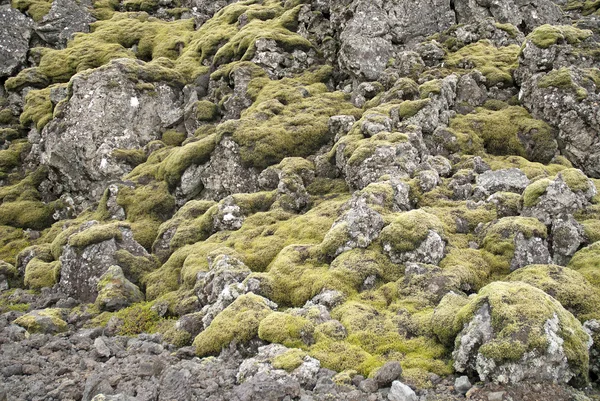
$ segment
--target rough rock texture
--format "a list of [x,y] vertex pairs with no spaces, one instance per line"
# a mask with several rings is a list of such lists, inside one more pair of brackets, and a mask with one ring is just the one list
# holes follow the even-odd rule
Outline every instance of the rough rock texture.
[[90,14],[91,3],[85,2],[78,2],[71,0],[54,0],[48,14],[46,14],[35,28],[35,32],[46,42],[56,46],[64,47],[73,34],[77,32],[88,32],[90,23],[96,21]]
[[113,311],[121,309],[137,302],[143,302],[144,296],[137,286],[129,281],[124,275],[122,269],[118,266],[110,266],[106,272],[100,278],[98,284],[98,294],[96,301],[101,310]]
[[29,47],[29,42],[32,33],[33,21],[8,5],[0,5],[0,77],[7,77],[13,74],[20,67],[22,67],[25,61]]
[[[159,138],[163,131],[178,124],[182,118],[182,96],[173,81],[164,81],[159,78],[154,81],[152,91],[136,89],[137,80],[143,76],[143,62],[133,62],[129,60],[117,60],[105,67],[89,72],[79,74],[72,80],[72,94],[60,112],[60,116],[48,124],[42,132],[42,148],[41,159],[42,163],[56,170],[54,191],[58,193],[66,191],[77,196],[76,202],[97,201],[108,184],[119,179],[132,169],[129,166],[118,162],[113,155],[114,149],[140,149],[149,142]],[[119,87],[119,91],[114,90],[115,85]]]

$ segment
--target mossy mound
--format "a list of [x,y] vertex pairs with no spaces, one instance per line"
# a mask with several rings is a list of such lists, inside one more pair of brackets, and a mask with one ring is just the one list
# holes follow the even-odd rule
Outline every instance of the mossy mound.
[[453,131],[461,135],[466,135],[471,138],[481,138],[487,152],[496,155],[518,155],[535,162],[548,163],[554,156],[558,148],[554,135],[553,129],[543,121],[535,119],[523,108],[518,106],[511,106],[497,111],[488,110],[483,108],[477,108],[477,112],[473,114],[459,115],[452,119],[450,127]]
[[60,271],[61,265],[60,261],[46,262],[37,258],[33,258],[27,265],[25,269],[24,283],[27,288],[34,289],[39,289],[47,287],[51,287],[58,282],[58,278],[60,277]]
[[66,331],[68,330],[68,325],[62,318],[62,310],[49,308],[47,309],[39,310],[35,310],[19,317],[13,323],[23,327],[30,333],[54,334]]
[[592,36],[592,32],[588,30],[582,30],[569,25],[558,26],[554,26],[546,24],[536,28],[527,37],[530,41],[538,47],[545,49],[556,44],[569,44],[574,45],[583,41]]
[[234,341],[238,343],[245,343],[258,335],[260,322],[273,312],[272,308],[273,304],[264,298],[251,293],[239,297],[230,305],[218,315],[215,318],[208,327],[195,338],[193,344],[196,349],[197,356],[204,356],[218,354],[222,348],[227,346]]
[[381,242],[389,247],[392,251],[400,253],[413,251],[427,238],[429,231],[434,231],[440,235],[444,236],[444,227],[440,220],[434,215],[420,209],[416,209],[411,211],[399,214],[389,225],[382,230],[380,237]]
[[597,309],[600,304],[600,292],[590,284],[583,275],[572,269],[554,265],[531,265],[522,268],[510,274],[505,280],[512,282],[518,281],[527,283],[542,290],[560,302],[562,306],[570,312],[583,323],[587,320],[600,318],[600,310]]
[[[521,282],[494,282],[484,288],[462,308],[457,312],[453,326],[449,330],[456,333],[467,324],[484,308],[489,312],[492,337],[476,350],[477,355],[494,361],[496,366],[544,355],[549,352],[549,343],[556,341],[551,335],[556,335],[563,339],[562,349],[573,374],[580,378],[587,378],[589,361],[588,352],[588,343],[589,337],[583,329],[580,322],[555,299],[544,292],[528,284]],[[556,334],[550,334],[547,321],[558,319]],[[457,336],[455,349],[461,348],[461,337]]]
[[304,348],[311,342],[314,329],[314,325],[307,319],[303,317],[281,312],[274,312],[263,319],[260,323],[258,333],[259,338],[270,343],[278,343],[290,348]]
[[600,242],[596,242],[580,250],[574,254],[568,265],[568,267],[578,272],[590,282],[596,289],[600,289]]

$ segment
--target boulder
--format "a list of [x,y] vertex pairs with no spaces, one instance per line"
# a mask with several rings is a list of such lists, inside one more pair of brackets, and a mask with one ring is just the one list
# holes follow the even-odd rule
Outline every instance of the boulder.
[[0,78],[8,77],[12,75],[24,66],[29,48],[29,41],[31,37],[33,25],[33,21],[9,5],[0,5]]
[[118,266],[114,265],[109,268],[100,278],[97,285],[98,295],[96,299],[96,303],[101,310],[110,311],[116,311],[135,303],[144,301],[144,295],[137,286],[129,281],[124,275],[122,269]]

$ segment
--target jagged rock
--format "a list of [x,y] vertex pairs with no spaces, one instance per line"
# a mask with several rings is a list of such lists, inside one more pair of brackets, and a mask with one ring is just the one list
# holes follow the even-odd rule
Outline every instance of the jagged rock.
[[590,350],[590,372],[591,372],[597,375],[600,374],[600,321],[593,319],[585,322],[583,326],[586,331],[590,336],[593,340],[594,343],[592,348]]
[[229,196],[219,203],[218,210],[213,219],[213,231],[231,231],[238,230],[242,225],[245,218],[243,211],[232,196]]
[[[578,375],[585,375],[588,368],[588,349],[591,345],[590,338],[579,322],[554,299],[540,290],[527,284],[518,282],[512,283],[495,282],[485,287],[459,311],[456,328],[464,327],[458,336],[453,354],[454,368],[459,372],[476,372],[482,380],[504,383],[517,383],[524,380],[558,382],[565,383]],[[523,334],[518,337],[512,336],[516,329]]]
[[[100,225],[95,220],[84,224],[76,233],[69,236],[67,243],[60,257],[61,269],[59,287],[65,294],[85,302],[94,302],[98,294],[98,283],[101,276],[107,271],[110,266],[119,265],[115,253],[120,250],[124,250],[135,256],[149,256],[146,250],[134,240],[132,230],[127,225]],[[132,274],[128,278],[135,279]]]
[[29,42],[32,33],[33,21],[15,9],[11,8],[10,5],[0,5],[0,78],[13,75],[18,69],[24,65],[29,47]]
[[596,194],[597,190],[593,182],[578,170],[572,169],[561,171],[554,180],[544,179],[536,181],[527,187],[523,194],[523,207],[522,216],[528,216],[535,217],[547,225],[551,225],[553,219],[559,216],[573,213],[586,207]]
[[566,266],[571,258],[585,242],[585,234],[582,226],[570,215],[561,215],[554,219],[551,226],[552,238],[552,249],[553,253],[552,258],[554,264]]
[[334,257],[346,251],[356,248],[366,248],[378,237],[384,225],[383,217],[371,208],[364,197],[360,196],[355,196],[348,204],[349,210],[334,222],[331,228],[324,238],[324,247],[331,251],[331,256]]
[[416,401],[419,399],[415,393],[410,387],[403,383],[399,381],[394,381],[388,395],[388,401]]
[[[55,118],[42,131],[43,143],[42,164],[50,166],[58,172],[52,177],[58,192],[71,192],[79,206],[98,200],[110,182],[119,179],[132,168],[112,157],[114,149],[138,149],[155,139],[159,139],[162,131],[180,122],[183,116],[183,108],[181,90],[183,85],[177,81],[177,77],[145,72],[145,62],[126,59],[116,59],[106,66],[76,75],[71,81],[72,94],[67,102],[63,104],[59,113],[55,110]],[[154,91],[150,92],[136,87],[139,79],[153,85]]]
[[432,191],[440,182],[440,178],[439,173],[435,170],[425,170],[419,172],[416,176],[416,180],[420,188],[424,193]]
[[497,192],[509,192],[522,193],[529,184],[531,182],[521,170],[514,168],[509,169],[492,171],[487,171],[477,176],[476,183],[486,197]]
[[228,86],[227,88],[231,95],[222,105],[223,111],[223,119],[239,119],[243,110],[252,105],[252,100],[248,94],[248,86],[253,76],[253,69],[244,66],[234,69],[229,78],[233,87],[232,91]]
[[341,137],[345,135],[349,132],[356,121],[354,116],[345,115],[331,116],[328,123],[330,136],[333,137],[336,143]]
[[98,293],[96,301],[101,310],[111,311],[115,311],[144,300],[144,295],[137,286],[129,281],[124,275],[122,269],[118,266],[110,266],[106,272],[99,279],[97,286]]
[[596,134],[600,129],[600,124],[597,117],[597,105],[600,100],[597,87],[593,80],[586,78],[586,72],[578,67],[569,67],[556,69],[546,73],[538,73],[523,82],[519,96],[523,104],[535,117],[543,120],[558,129],[558,140],[563,154],[577,167],[581,169],[588,175],[595,178],[600,178],[600,142]]
[[89,24],[96,20],[90,14],[90,10],[92,6],[91,2],[87,1],[79,2],[72,0],[54,0],[49,11],[35,27],[35,32],[46,42],[54,46],[64,47],[73,34],[77,32],[89,32]]
[[481,72],[476,70],[462,76],[457,83],[456,98],[456,103],[458,104],[467,103],[474,107],[482,106],[488,98],[488,93],[485,85],[486,79]]
[[498,26],[497,21],[492,17],[487,18],[456,26],[456,29],[450,29],[443,34],[456,38],[459,43],[466,45],[477,42],[483,39],[489,40],[497,47],[502,47],[510,45],[516,45],[520,46],[526,37],[517,29],[511,29],[510,24],[508,27],[504,26]]
[[550,0],[519,0],[480,2],[476,0],[456,0],[454,4],[458,23],[469,23],[478,21],[488,17],[492,17],[496,20],[503,23],[510,23],[516,27],[520,27],[524,31],[528,32],[532,30],[536,27],[545,24],[553,24],[557,23],[563,19],[563,15],[562,11],[556,3]]

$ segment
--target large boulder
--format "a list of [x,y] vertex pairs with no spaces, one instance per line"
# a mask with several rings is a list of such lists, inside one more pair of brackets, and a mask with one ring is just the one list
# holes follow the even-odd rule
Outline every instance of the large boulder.
[[591,339],[578,320],[555,299],[542,291],[528,284],[520,282],[495,282],[485,287],[463,307],[458,312],[454,321],[454,330],[461,330],[456,339],[453,355],[455,369],[459,372],[477,373],[482,380],[503,383],[517,383],[524,380],[566,383],[575,377],[586,382],[589,362],[588,351],[591,344]]
[[131,171],[131,167],[119,161],[112,153],[117,149],[139,149],[153,140],[160,139],[162,132],[180,123],[183,117],[181,76],[169,69],[156,65],[150,66],[140,61],[118,59],[103,67],[78,74],[71,81],[71,96],[54,111],[55,118],[42,131],[42,147],[41,162],[57,171],[51,177],[57,186],[56,192],[64,191],[73,194],[77,204],[97,201],[111,181],[119,180],[123,175]]
[[87,0],[82,1],[68,0],[53,0],[49,13],[45,15],[35,28],[36,33],[45,41],[50,44],[62,47],[66,46],[67,41],[77,32],[89,32],[89,24],[96,20],[91,16],[90,11],[92,7],[91,1]]
[[10,7],[10,5],[0,5],[0,78],[11,76],[25,63],[32,31],[33,21],[18,11]]

